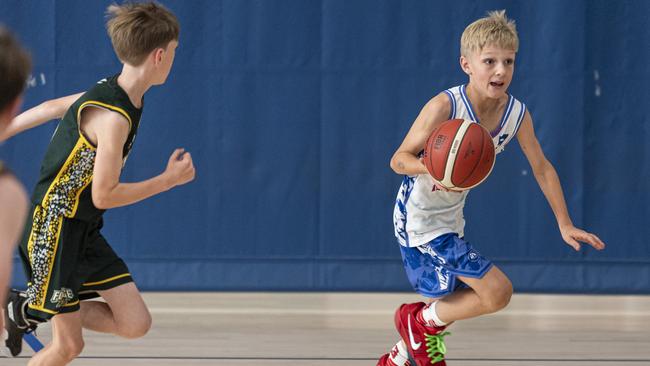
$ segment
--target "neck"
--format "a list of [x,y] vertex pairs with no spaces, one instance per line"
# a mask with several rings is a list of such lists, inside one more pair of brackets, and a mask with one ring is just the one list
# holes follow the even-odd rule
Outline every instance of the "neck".
[[142,100],[145,93],[152,85],[150,81],[144,75],[142,68],[135,67],[125,64],[120,75],[117,80],[118,85],[127,93],[132,104],[137,108],[142,108]]
[[470,81],[466,88],[466,93],[471,102],[473,107],[478,111],[476,112],[485,111],[490,111],[496,109],[498,109],[501,103],[501,98],[494,99],[480,94],[479,92],[475,90],[473,86]]

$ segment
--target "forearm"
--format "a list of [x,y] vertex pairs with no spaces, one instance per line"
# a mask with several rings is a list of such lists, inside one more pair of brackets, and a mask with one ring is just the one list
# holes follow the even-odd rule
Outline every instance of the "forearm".
[[405,175],[409,175],[428,174],[426,168],[419,158],[408,152],[397,152],[393,157],[390,164],[392,169],[398,174]]
[[18,115],[8,124],[6,129],[0,136],[0,141],[5,140],[23,131],[40,125],[52,120],[62,118],[67,110],[83,93],[78,94],[72,95],[52,100],[46,101]]
[[558,175],[556,171],[550,163],[547,163],[539,172],[535,172],[535,177],[553,212],[560,227],[567,225],[573,225],[569,215],[565,199]]
[[93,186],[93,202],[96,207],[102,209],[107,209],[129,205],[143,200],[168,190],[173,187],[165,173],[157,176],[147,180],[135,183],[119,183],[111,188],[101,188]]
[[48,101],[26,111],[17,116],[10,122],[0,138],[0,140],[5,140],[19,133],[31,128],[38,126],[56,118],[60,118],[61,112],[58,106]]

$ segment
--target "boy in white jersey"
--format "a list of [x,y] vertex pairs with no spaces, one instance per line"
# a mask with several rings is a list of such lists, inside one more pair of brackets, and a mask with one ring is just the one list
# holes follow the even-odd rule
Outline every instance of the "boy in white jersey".
[[577,251],[582,241],[600,250],[606,246],[598,237],[575,227],[570,219],[557,173],[542,151],[535,135],[531,116],[523,104],[507,93],[513,75],[515,56],[518,49],[518,39],[514,22],[506,18],[505,11],[496,11],[470,24],[462,34],[460,66],[470,79],[467,84],[445,90],[430,100],[424,107],[391,160],[390,166],[396,173],[405,175],[397,197],[394,215],[395,232],[399,243],[407,275],[416,292],[431,299],[429,306],[423,302],[401,305],[395,315],[396,327],[402,338],[391,351],[380,358],[378,366],[399,366],[410,365],[409,356],[418,365],[445,365],[444,329],[452,322],[495,312],[508,305],[512,292],[512,284],[505,274],[464,240],[464,221],[462,212],[467,192],[448,191],[436,184],[419,158],[427,138],[440,123],[453,118],[465,118],[479,123],[491,133],[498,154],[515,135],[531,167],[535,177],[555,216],[563,239]]

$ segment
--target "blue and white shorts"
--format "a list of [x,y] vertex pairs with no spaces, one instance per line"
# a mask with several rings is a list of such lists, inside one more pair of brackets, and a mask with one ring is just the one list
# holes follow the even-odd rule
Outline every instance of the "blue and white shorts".
[[415,291],[423,296],[431,298],[438,298],[451,293],[458,289],[468,287],[458,279],[458,275],[473,278],[482,278],[492,266],[492,262],[485,258],[472,247],[470,243],[458,237],[457,233],[448,233],[440,236],[425,244],[415,247],[408,247],[400,246],[404,266],[409,280]]

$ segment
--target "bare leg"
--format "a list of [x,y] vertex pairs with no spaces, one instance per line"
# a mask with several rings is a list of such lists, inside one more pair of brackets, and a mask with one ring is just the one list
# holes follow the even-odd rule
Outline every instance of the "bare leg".
[[53,336],[52,342],[48,344],[45,348],[33,356],[28,363],[29,366],[61,366],[66,365],[76,358],[82,352],[84,345],[82,334],[81,318],[79,312],[55,315],[51,321]]
[[470,288],[457,291],[439,300],[436,306],[436,312],[441,321],[446,323],[450,323],[454,321],[471,318],[486,314],[492,313],[502,309],[509,303],[512,293],[512,284],[505,274],[494,265],[481,279],[458,276],[462,281],[467,284]]
[[81,316],[83,327],[87,329],[99,332],[114,334],[126,338],[138,338],[143,336],[147,333],[151,326],[151,316],[137,288],[134,283],[128,283],[112,289],[99,292],[106,302],[92,301],[81,302]]

